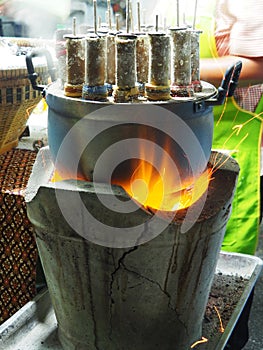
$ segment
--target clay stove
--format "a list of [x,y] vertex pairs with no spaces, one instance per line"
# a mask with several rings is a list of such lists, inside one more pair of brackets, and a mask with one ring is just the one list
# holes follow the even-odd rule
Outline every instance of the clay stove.
[[[37,243],[47,280],[50,295],[58,323],[58,335],[64,349],[130,349],[134,350],[157,349],[190,349],[191,345],[201,338],[203,318],[227,221],[230,213],[231,202],[238,173],[238,165],[234,160],[218,153],[212,152],[209,163],[209,167],[217,166],[209,185],[206,199],[201,198],[189,208],[177,212],[172,220],[157,216],[138,205],[135,213],[122,215],[116,206],[114,211],[105,207],[105,203],[115,200],[119,200],[119,208],[130,198],[121,187],[74,180],[51,182],[54,169],[48,148],[40,150],[30,180],[27,196],[28,215],[36,230]],[[135,227],[141,226],[135,244],[126,248],[113,248],[115,237],[102,229],[104,226],[121,229],[124,236]],[[200,210],[200,204],[203,209],[195,222],[191,222],[195,212]],[[76,206],[76,195],[81,197],[84,206]],[[187,230],[181,231],[186,221],[189,225]],[[148,236],[148,240],[141,245],[139,241]],[[154,230],[160,231],[151,239]],[[101,244],[94,243],[94,239],[101,240]],[[70,217],[78,220],[70,222]]]

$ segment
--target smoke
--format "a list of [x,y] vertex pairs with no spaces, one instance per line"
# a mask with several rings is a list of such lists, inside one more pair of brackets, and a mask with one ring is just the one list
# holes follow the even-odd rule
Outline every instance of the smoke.
[[64,23],[70,14],[70,8],[71,0],[47,0],[43,1],[39,0],[10,0],[5,3],[5,14],[17,23],[26,25],[28,32],[29,37],[47,38],[51,38],[55,31],[58,24]]

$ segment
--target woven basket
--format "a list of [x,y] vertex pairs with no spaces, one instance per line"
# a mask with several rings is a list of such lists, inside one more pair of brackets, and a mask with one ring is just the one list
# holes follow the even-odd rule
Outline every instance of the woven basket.
[[[9,60],[0,66],[0,154],[17,146],[19,141],[19,138],[23,132],[30,114],[34,108],[40,101],[42,97],[41,92],[33,89],[29,80],[26,65],[25,56],[14,56]],[[47,85],[48,79],[48,73],[47,64],[42,62],[35,62],[35,71],[39,74],[38,83]]]

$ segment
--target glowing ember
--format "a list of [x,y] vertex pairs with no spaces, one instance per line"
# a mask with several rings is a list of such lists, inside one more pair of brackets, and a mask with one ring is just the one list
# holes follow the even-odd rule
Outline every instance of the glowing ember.
[[123,187],[128,194],[136,201],[143,205],[145,207],[165,211],[174,211],[189,207],[194,203],[204,194],[208,187],[209,182],[211,179],[212,169],[206,169],[201,176],[194,181],[182,184],[182,190],[175,190],[173,186],[175,182],[173,177],[173,173],[168,171],[164,166],[162,169],[162,175],[149,163],[145,161],[141,161],[139,165],[135,170],[130,179],[122,182],[118,182],[117,184]]

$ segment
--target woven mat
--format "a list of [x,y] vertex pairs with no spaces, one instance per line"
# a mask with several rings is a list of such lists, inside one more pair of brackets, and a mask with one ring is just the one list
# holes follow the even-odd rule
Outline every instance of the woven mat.
[[15,149],[0,155],[0,259],[0,324],[11,316],[36,295],[36,270],[37,250],[33,232],[33,228],[27,217],[26,206],[23,195],[36,157],[36,153],[32,151]]

